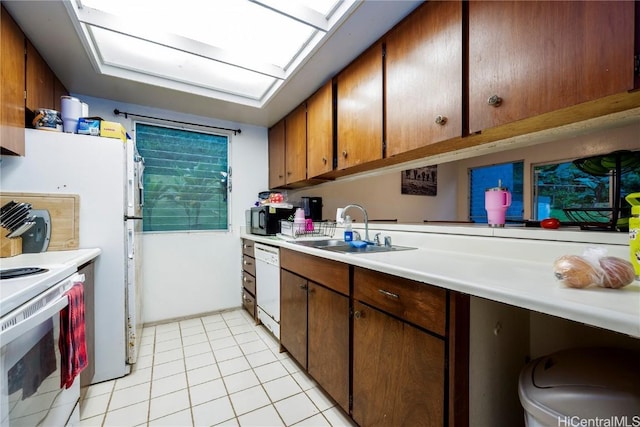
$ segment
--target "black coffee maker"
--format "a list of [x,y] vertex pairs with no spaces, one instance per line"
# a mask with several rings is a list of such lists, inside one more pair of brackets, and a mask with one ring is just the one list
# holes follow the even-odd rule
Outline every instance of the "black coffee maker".
[[322,221],[322,197],[301,197],[302,208],[304,208],[305,218],[310,219],[314,221]]

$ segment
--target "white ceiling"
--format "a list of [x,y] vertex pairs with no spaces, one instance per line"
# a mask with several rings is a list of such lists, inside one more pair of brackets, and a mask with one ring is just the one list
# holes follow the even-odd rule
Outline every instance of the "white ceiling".
[[259,107],[236,102],[232,99],[223,100],[210,96],[169,88],[161,82],[156,85],[140,83],[129,79],[98,74],[95,70],[76,31],[63,2],[59,0],[2,0],[3,4],[68,90],[72,93],[165,109],[178,112],[262,126],[270,126],[297,106],[415,8],[421,2],[412,0],[372,0],[362,1],[353,13],[307,61],[299,70],[292,75],[263,106]]

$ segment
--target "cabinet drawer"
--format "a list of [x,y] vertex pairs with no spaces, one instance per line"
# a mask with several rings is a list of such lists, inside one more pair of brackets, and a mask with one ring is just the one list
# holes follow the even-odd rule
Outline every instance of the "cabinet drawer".
[[250,240],[244,239],[243,240],[242,250],[243,248],[243,254],[247,255],[251,257],[255,257],[254,248],[254,246],[255,242]]
[[247,255],[243,255],[243,270],[248,273],[255,277],[256,271],[255,263],[255,259],[254,258]]
[[245,271],[243,271],[243,288],[245,289],[255,296],[256,294],[256,281],[255,277]]
[[445,336],[446,314],[446,290],[406,279],[357,267],[354,267],[354,298],[416,325],[423,327],[440,335]]
[[281,267],[344,295],[349,295],[349,266],[346,264],[322,258],[285,249],[281,249],[280,254],[280,263]]
[[242,300],[243,308],[249,312],[254,319],[255,319],[255,298],[245,290],[243,290]]

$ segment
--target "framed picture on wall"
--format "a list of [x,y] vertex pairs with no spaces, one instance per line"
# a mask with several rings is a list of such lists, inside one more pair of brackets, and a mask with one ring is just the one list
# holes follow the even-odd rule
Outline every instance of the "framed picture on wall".
[[437,165],[433,165],[425,167],[405,170],[401,172],[401,194],[436,196],[437,194]]

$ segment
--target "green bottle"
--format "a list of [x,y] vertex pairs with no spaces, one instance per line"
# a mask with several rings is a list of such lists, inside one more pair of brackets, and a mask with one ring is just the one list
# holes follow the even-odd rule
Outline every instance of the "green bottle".
[[629,233],[630,255],[630,259],[635,271],[636,278],[640,278],[640,193],[632,193],[624,197],[631,206],[631,216],[629,220]]

